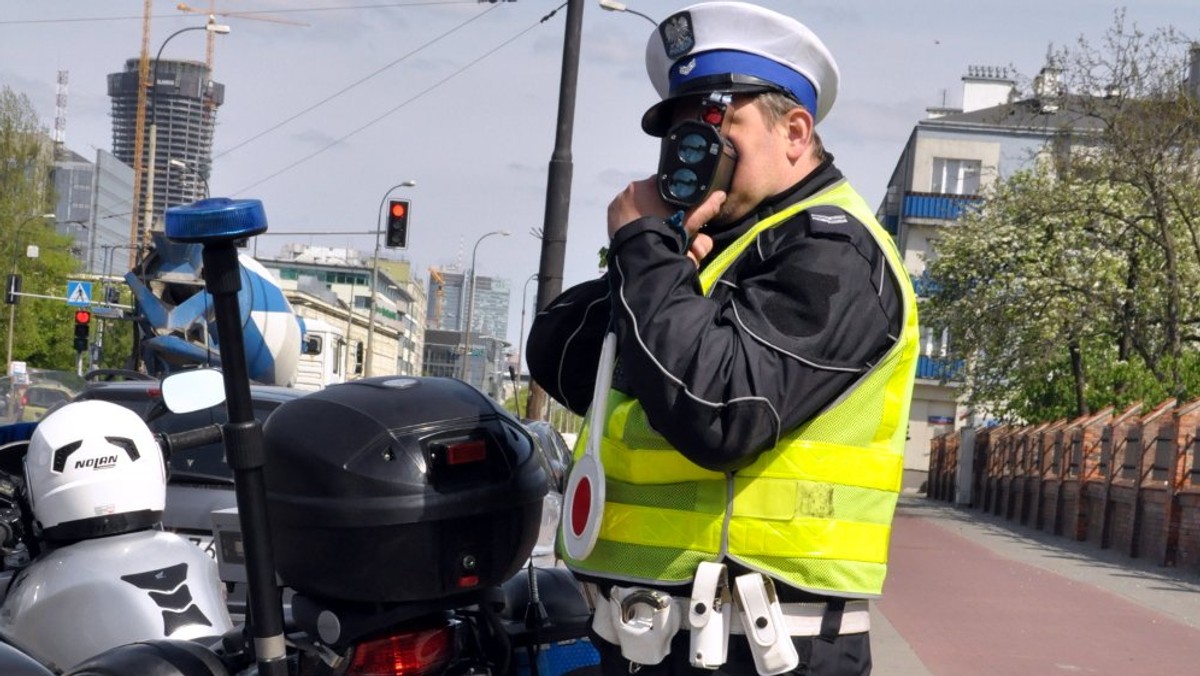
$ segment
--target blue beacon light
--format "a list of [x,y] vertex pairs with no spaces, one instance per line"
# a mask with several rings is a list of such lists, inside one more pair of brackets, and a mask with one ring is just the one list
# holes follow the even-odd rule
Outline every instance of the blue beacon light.
[[261,200],[252,199],[208,198],[189,204],[166,208],[165,221],[165,231],[168,238],[174,241],[188,243],[211,243],[223,241],[234,241],[261,234],[267,230],[267,220]]

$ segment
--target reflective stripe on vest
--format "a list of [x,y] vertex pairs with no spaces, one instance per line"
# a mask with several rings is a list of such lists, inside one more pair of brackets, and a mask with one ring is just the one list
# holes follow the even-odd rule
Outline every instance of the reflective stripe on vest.
[[[753,226],[703,270],[700,281],[705,293],[759,234],[808,208],[826,205],[840,207],[861,221],[879,244],[901,288],[902,336],[881,360],[836,401],[803,426],[788,433],[749,466],[732,474],[715,473],[692,463],[652,429],[638,401],[611,390],[601,452],[606,475],[606,505],[597,544],[586,560],[572,560],[560,546],[560,554],[574,571],[623,583],[687,583],[701,561],[730,559],[801,589],[844,596],[878,596],[885,576],[891,522],[901,484],[905,438],[918,349],[915,294],[894,243],[856,192],[844,181]],[[581,456],[587,429],[581,430],[574,454]]]

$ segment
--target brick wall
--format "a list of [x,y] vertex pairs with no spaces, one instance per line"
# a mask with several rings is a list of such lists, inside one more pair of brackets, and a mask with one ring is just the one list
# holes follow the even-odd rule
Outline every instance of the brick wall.
[[1084,525],[1083,527],[1084,533],[1083,537],[1079,538],[1087,541],[1098,547],[1101,543],[1101,529],[1103,525],[1102,512],[1105,501],[1105,487],[1102,482],[1089,481],[1082,486],[1083,502],[1082,508]]
[[1131,549],[1133,541],[1133,532],[1135,513],[1134,506],[1137,493],[1132,486],[1127,483],[1114,483],[1110,496],[1108,519],[1109,526],[1108,530],[1109,534],[1107,547],[1128,553]]
[[1190,519],[1186,518],[1182,519],[1177,554],[1176,565],[1181,568],[1200,569],[1200,491],[1180,494],[1181,511],[1183,515],[1191,515]]
[[976,431],[974,448],[959,448],[960,437],[954,433],[932,439],[929,498],[954,501],[959,456],[974,453],[973,507],[1023,524],[1169,566],[1200,571],[1200,400],[1181,405],[1170,399],[1148,411],[1139,403],[1120,413],[1109,408],[1091,416],[1022,427],[1002,426]]

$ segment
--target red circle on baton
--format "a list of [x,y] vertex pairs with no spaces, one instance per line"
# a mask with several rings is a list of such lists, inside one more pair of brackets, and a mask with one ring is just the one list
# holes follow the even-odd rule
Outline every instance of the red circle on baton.
[[584,476],[579,480],[574,493],[571,508],[571,526],[573,534],[577,537],[581,537],[587,525],[590,512],[591,500],[591,484],[590,477]]

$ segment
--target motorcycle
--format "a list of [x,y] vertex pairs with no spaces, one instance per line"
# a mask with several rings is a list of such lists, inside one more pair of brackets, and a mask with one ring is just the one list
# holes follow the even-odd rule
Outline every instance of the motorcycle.
[[[261,204],[253,200],[211,199],[167,210],[167,234],[177,241],[204,243],[205,277],[221,341],[222,380],[229,422],[220,427],[237,492],[237,513],[216,520],[215,543],[221,570],[238,569],[248,583],[247,624],[211,642],[158,637],[112,648],[73,667],[71,676],[127,673],[312,675],[574,673],[594,672],[598,658],[585,637],[590,610],[573,578],[564,569],[531,567],[518,575],[530,555],[540,524],[541,499],[547,489],[547,477],[520,422],[471,387],[452,379],[383,377],[340,385],[282,404],[263,427],[252,416],[237,294],[240,286],[235,242],[266,230]],[[281,584],[292,590],[289,620],[284,622]],[[59,640],[71,640],[60,630],[53,631]]]
[[[548,487],[546,468],[524,426],[495,402],[461,381],[445,378],[377,377],[336,385],[279,406],[264,424],[265,457],[270,470],[266,483],[271,539],[279,578],[292,590],[291,615],[299,634],[302,674],[505,674],[517,672],[557,673],[549,663],[574,651],[583,667],[591,645],[584,639],[589,611],[578,586],[565,569],[534,568],[530,555],[541,528],[541,510]],[[225,554],[240,548],[236,520],[214,529],[219,562],[229,570]],[[542,659],[542,669],[529,656],[530,648]],[[405,670],[383,667],[405,663]]]
[[[68,404],[52,412],[35,427],[29,438],[0,445],[0,544],[5,572],[10,575],[0,612],[0,638],[51,669],[65,669],[108,649],[138,640],[165,638],[214,641],[235,628],[226,609],[224,589],[214,561],[183,537],[160,529],[165,500],[167,458],[171,452],[220,440],[220,429],[215,426],[180,434],[155,436],[134,412],[109,402],[91,401]],[[167,389],[185,393],[193,390],[199,373],[176,379]],[[168,394],[176,412],[187,412],[188,402]],[[193,399],[190,405],[207,408],[208,402]]]
[[[224,667],[236,670],[248,654],[222,605],[222,582],[213,571],[238,567],[227,555],[241,548],[236,518],[218,530],[219,567],[188,540],[155,527],[161,510],[163,456],[219,439],[218,426],[152,438],[142,421],[126,409],[102,400],[68,404],[37,427],[31,440],[0,448],[0,529],[7,563],[19,571],[0,610],[0,635],[50,669],[71,666],[116,645],[156,638],[189,639],[207,644]],[[582,636],[590,612],[568,571],[530,566],[522,575],[470,565],[471,575],[454,579],[453,594],[428,590],[440,562],[413,558],[412,547],[442,530],[474,530],[475,553],[511,562],[528,555],[539,514],[530,507],[543,493],[540,474],[532,472],[520,520],[531,519],[511,543],[502,529],[504,520],[470,518],[454,525],[427,518],[438,506],[423,498],[421,511],[394,541],[405,544],[410,567],[427,578],[402,577],[388,585],[392,602],[363,602],[362,595],[379,593],[379,585],[341,574],[322,579],[321,588],[292,596],[289,659],[295,674],[563,673],[595,662]],[[489,438],[476,432],[490,425],[528,456],[514,423],[495,414],[493,403],[457,381],[432,380],[414,394],[443,411],[446,394],[478,401],[485,421],[464,422],[460,412],[450,416],[457,430],[443,431],[429,444],[477,479],[493,473],[471,465],[483,461]],[[299,414],[320,428],[328,417],[313,410],[371,383],[361,382],[299,412],[288,410],[280,424],[272,423],[266,439],[295,450],[312,425],[287,418]],[[163,384],[165,402],[173,412],[186,412],[173,391],[202,392],[202,378],[215,372],[194,372],[169,377]],[[409,409],[424,437],[443,424],[428,411],[371,394],[384,411]],[[152,461],[141,475],[113,465],[113,456],[131,450]],[[75,490],[68,516],[38,495],[55,492],[65,484]],[[439,474],[439,485],[458,489],[457,502],[481,496],[461,493],[473,484],[471,475],[457,483]],[[119,497],[127,503],[100,518],[75,519]],[[62,460],[65,477],[38,475],[47,458]],[[291,465],[303,476],[326,468],[305,467],[292,450]],[[64,540],[62,528],[68,523],[76,536],[86,524],[88,538]],[[285,538],[304,540],[311,523],[303,522],[299,533],[280,529]],[[319,457],[338,466],[342,461],[326,452]],[[411,392],[421,381],[410,380],[401,389]],[[405,513],[394,505],[388,508],[393,518]],[[508,462],[501,450],[495,450],[497,461]],[[195,658],[195,647],[181,657]],[[142,515],[147,502],[156,509]]]

